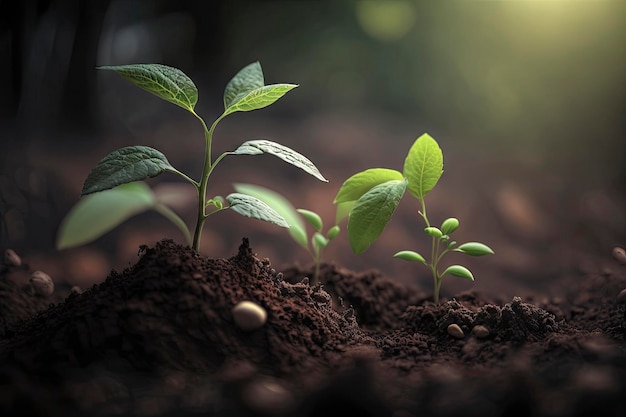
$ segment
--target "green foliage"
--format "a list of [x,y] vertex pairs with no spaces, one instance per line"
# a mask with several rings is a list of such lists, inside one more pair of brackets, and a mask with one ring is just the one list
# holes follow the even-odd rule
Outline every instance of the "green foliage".
[[[322,218],[316,213],[310,210],[304,209],[297,209],[284,197],[280,194],[267,188],[257,185],[236,183],[234,187],[236,191],[255,197],[267,205],[281,215],[287,222],[289,226],[289,231],[294,241],[304,248],[313,258],[315,270],[311,282],[313,284],[319,280],[319,274],[321,261],[323,257],[324,251],[332,240],[338,236],[340,232],[340,227],[336,224],[329,228],[324,235],[324,227]],[[314,230],[310,240],[308,236],[305,223],[308,223]]]
[[[227,85],[224,92],[224,112],[208,127],[202,118],[196,114],[194,109],[198,99],[198,91],[192,80],[178,69],[159,64],[140,64],[98,67],[103,70],[112,70],[139,87],[188,111],[200,121],[204,130],[205,142],[204,162],[201,178],[197,181],[173,167],[160,151],[146,146],[131,146],[115,150],[103,158],[89,174],[84,184],[82,198],[66,216],[60,229],[57,244],[57,248],[66,248],[86,243],[102,235],[130,217],[143,211],[153,209],[161,213],[177,225],[195,250],[199,250],[201,235],[205,221],[211,215],[222,210],[231,209],[240,215],[272,223],[282,227],[290,227],[290,222],[277,211],[253,195],[238,193],[229,194],[225,200],[220,197],[207,198],[208,179],[219,162],[229,155],[248,155],[271,154],[322,181],[328,182],[311,161],[297,152],[283,145],[267,140],[253,140],[245,142],[233,151],[223,153],[213,160],[211,152],[214,131],[219,122],[233,112],[257,110],[271,105],[297,86],[293,84],[266,85],[260,63],[256,62],[245,67],[235,75]],[[159,175],[165,172],[174,173],[190,183],[197,189],[199,197],[197,218],[193,241],[186,225],[171,209],[156,201],[152,192],[145,184],[136,182]],[[300,244],[307,245],[305,233],[303,242],[300,237]],[[297,226],[294,235],[298,234]]]
[[440,288],[443,276],[450,275],[474,281],[473,274],[466,268],[460,265],[450,265],[440,273],[438,267],[444,255],[452,251],[474,256],[479,256],[495,253],[488,246],[477,242],[467,242],[456,247],[457,242],[450,239],[450,235],[459,227],[459,221],[455,218],[449,218],[443,221],[440,228],[431,225],[426,214],[425,195],[435,187],[443,172],[443,154],[437,142],[429,134],[422,134],[412,145],[405,160],[403,172],[381,168],[369,169],[355,174],[346,180],[340,188],[334,201],[337,206],[337,220],[349,215],[348,228],[348,237],[354,254],[359,254],[367,250],[380,235],[391,218],[406,190],[420,202],[421,206],[419,213],[425,223],[424,231],[432,240],[430,261],[415,251],[400,251],[393,256],[408,261],[425,264],[431,271],[434,283],[434,301],[438,302]]

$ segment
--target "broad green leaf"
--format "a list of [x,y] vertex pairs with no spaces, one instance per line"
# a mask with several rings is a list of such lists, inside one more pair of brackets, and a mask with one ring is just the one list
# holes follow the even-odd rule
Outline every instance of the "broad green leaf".
[[467,268],[460,265],[452,265],[448,267],[447,267],[441,275],[441,277],[442,277],[447,274],[458,277],[474,281],[474,278],[471,272]]
[[150,188],[144,182],[134,182],[119,186],[115,188],[81,198],[73,207],[63,220],[58,233],[56,245],[58,249],[64,249],[88,243],[96,239],[114,228],[132,216],[151,209],[155,206],[155,198]]
[[412,251],[400,251],[393,255],[394,257],[405,260],[409,261],[418,262],[425,264],[426,264],[426,261],[424,257],[420,254],[416,252]]
[[354,201],[348,201],[340,203],[337,203],[336,216],[336,218],[335,223],[339,223],[345,218],[349,215],[353,207],[356,202],[356,200],[352,200]]
[[454,218],[449,218],[443,221],[441,227],[441,230],[444,235],[448,235],[452,233],[459,227],[459,223],[458,219]]
[[93,168],[85,181],[81,195],[86,195],[110,189],[122,184],[133,182],[156,176],[166,171],[179,173],[175,168],[171,166],[164,154],[157,150],[146,146],[131,146],[122,148],[112,152],[102,159],[95,168]]
[[288,228],[290,227],[287,221],[278,213],[268,205],[259,199],[256,198],[249,195],[238,193],[232,193],[227,196],[226,199],[229,203],[231,209],[240,215],[264,221],[283,227]]
[[237,183],[232,185],[238,193],[245,194],[256,198],[264,202],[273,209],[289,223],[289,232],[293,239],[301,246],[308,250],[308,238],[305,224],[301,217],[291,203],[283,196],[276,192],[261,186],[249,184]]
[[473,256],[481,256],[489,254],[494,254],[494,252],[491,248],[484,244],[477,242],[468,242],[458,246],[454,251],[461,252]]
[[383,168],[371,168],[353,175],[344,182],[340,188],[334,200],[334,204],[335,204],[358,200],[363,195],[375,186],[392,180],[403,180],[403,175],[399,171]]
[[291,90],[299,86],[298,85],[292,84],[275,84],[271,85],[265,86],[250,91],[243,96],[226,109],[223,116],[236,112],[241,111],[245,112],[260,109],[269,106],[278,100]]
[[376,186],[367,192],[357,201],[352,210],[348,223],[348,236],[352,249],[355,254],[359,254],[366,250],[380,235],[396,209],[406,189],[407,185],[406,180],[391,180]]
[[429,191],[433,189],[443,172],[443,154],[437,142],[428,134],[422,134],[414,143],[410,149],[404,164],[403,174],[408,179],[408,189],[411,194],[420,199],[424,197]]
[[104,66],[98,67],[98,69],[115,71],[129,81],[141,88],[157,96],[192,112],[198,100],[198,92],[196,87],[192,80],[179,69],[159,64],[130,64],[132,65],[110,66]]
[[311,175],[324,182],[328,182],[322,175],[314,164],[309,159],[295,151],[283,145],[267,140],[260,139],[248,141],[239,146],[235,151],[230,152],[230,154],[241,155],[257,155],[267,153],[275,156],[290,164],[299,168]]
[[322,230],[323,226],[323,222],[320,216],[316,213],[312,211],[304,209],[297,209],[296,211],[302,215],[305,219],[315,230],[319,232]]
[[440,230],[436,227],[426,227],[424,230],[428,235],[433,237],[438,238],[442,237],[443,235],[442,231]]
[[260,63],[258,61],[248,65],[242,69],[230,80],[225,89],[224,94],[224,108],[226,110],[241,99],[245,95],[253,90],[264,87],[264,77]]

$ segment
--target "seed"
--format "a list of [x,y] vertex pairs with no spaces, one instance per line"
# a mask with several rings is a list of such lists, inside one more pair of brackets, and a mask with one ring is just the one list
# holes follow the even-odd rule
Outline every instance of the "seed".
[[245,331],[250,331],[255,330],[263,326],[267,319],[267,313],[265,309],[256,303],[249,301],[241,301],[232,310],[234,322],[241,329]]
[[484,339],[487,338],[490,334],[490,333],[489,329],[485,326],[481,325],[477,325],[472,328],[472,333],[476,338],[480,339]]
[[17,267],[21,266],[22,262],[20,257],[16,253],[16,252],[11,249],[6,249],[4,253],[4,257],[3,261],[6,266],[13,267]]
[[614,258],[615,259],[621,264],[626,265],[626,251],[624,248],[618,247],[614,247],[612,251],[612,254]]
[[622,303],[626,303],[626,287],[619,292],[619,293],[617,297],[617,300]]
[[447,333],[454,338],[458,339],[462,339],[466,336],[465,335],[463,331],[458,324],[452,323],[454,324],[450,324],[447,328]]
[[43,297],[47,297],[53,294],[54,290],[54,284],[50,276],[44,272],[40,271],[34,271],[31,276],[30,281],[31,286],[35,294]]

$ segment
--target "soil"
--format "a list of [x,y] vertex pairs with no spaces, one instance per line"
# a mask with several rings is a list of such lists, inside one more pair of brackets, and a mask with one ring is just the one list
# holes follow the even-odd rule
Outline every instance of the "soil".
[[[291,266],[277,272],[268,259],[258,258],[245,237],[237,254],[227,259],[210,259],[168,239],[140,250],[137,263],[86,290],[60,288],[48,298],[35,294],[28,283],[29,265],[3,267],[0,285],[0,414],[42,416],[311,416],[329,415],[390,416],[623,416],[626,387],[626,268],[616,263],[614,268],[593,272],[563,273],[545,297],[530,294],[505,300],[468,290],[434,304],[430,293],[384,276],[376,270],[355,272],[334,263],[322,264],[319,284],[310,283],[312,269]],[[265,308],[268,321],[256,330],[244,331],[234,323],[233,306],[247,299]]]

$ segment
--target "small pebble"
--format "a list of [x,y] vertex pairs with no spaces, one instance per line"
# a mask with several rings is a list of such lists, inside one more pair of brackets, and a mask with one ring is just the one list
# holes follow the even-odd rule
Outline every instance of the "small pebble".
[[617,300],[622,303],[626,303],[626,287],[619,292],[619,293],[617,297]]
[[476,338],[480,339],[484,339],[488,337],[489,337],[490,333],[489,329],[485,326],[481,325],[477,325],[472,328],[472,333]]
[[623,265],[626,265],[626,250],[620,247],[616,247],[612,249],[612,254],[615,260],[619,263]]
[[83,290],[79,287],[81,286],[73,286],[70,290],[71,293],[78,295],[82,294]]
[[263,326],[267,319],[267,313],[265,309],[256,303],[249,301],[241,301],[232,310],[234,322],[241,329],[245,331],[250,331],[255,330]]
[[462,339],[466,336],[465,335],[463,331],[458,324],[452,323],[454,324],[450,324],[447,328],[447,333],[454,338],[458,339]]
[[44,272],[40,271],[34,271],[31,276],[30,281],[31,286],[35,294],[40,296],[47,297],[53,294],[54,290],[54,284],[50,276]]
[[6,249],[4,253],[3,263],[7,266],[10,267],[18,267],[22,265],[22,263],[21,259],[17,253],[11,249]]

